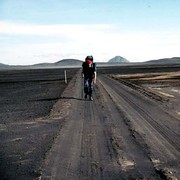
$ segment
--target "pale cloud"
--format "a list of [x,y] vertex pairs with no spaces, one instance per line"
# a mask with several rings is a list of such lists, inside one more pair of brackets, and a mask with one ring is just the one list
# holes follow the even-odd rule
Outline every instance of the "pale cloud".
[[98,31],[107,30],[111,28],[111,25],[107,24],[101,24],[83,25],[64,24],[56,25],[40,25],[20,23],[13,23],[4,21],[0,21],[0,34],[19,35],[33,35],[52,36],[56,36],[67,35],[73,37],[78,34],[80,35],[84,35],[87,34],[87,35],[98,32]]
[[[135,32],[121,29],[121,27],[110,24],[76,25],[69,24],[51,25],[41,25],[29,24],[15,23],[0,21],[0,38],[5,42],[5,37],[17,36],[17,38],[22,35],[26,37],[34,36],[34,42],[28,43],[25,41],[17,45],[12,43],[10,44],[5,43],[6,47],[1,41],[0,44],[1,48],[0,49],[1,59],[4,60],[10,64],[33,64],[43,62],[55,62],[63,58],[71,58],[84,59],[85,56],[92,54],[97,61],[106,61],[117,55],[123,56],[131,61],[142,61],[159,58],[176,56],[180,56],[179,50],[180,48],[180,33],[173,31],[153,32],[141,31]],[[35,42],[38,36],[44,37],[45,41],[49,37],[56,38],[56,41]]]

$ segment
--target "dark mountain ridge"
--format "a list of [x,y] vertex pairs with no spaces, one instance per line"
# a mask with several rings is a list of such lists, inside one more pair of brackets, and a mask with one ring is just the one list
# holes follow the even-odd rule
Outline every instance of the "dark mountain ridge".
[[5,67],[10,66],[2,63],[1,63],[0,62],[0,67]]
[[62,60],[61,60],[55,63],[54,64],[58,66],[79,66],[80,65],[81,66],[83,62],[83,61],[75,59],[64,59]]
[[[42,63],[31,65],[5,65],[7,64],[0,63],[0,68],[3,69],[12,69],[21,68],[19,69],[28,68],[49,68],[72,67],[81,67],[83,62],[84,62],[83,60],[73,59],[63,59],[54,63]],[[98,66],[102,66],[121,65],[126,64],[124,65],[133,64],[152,64],[156,65],[165,64],[180,64],[180,57],[166,58],[154,60],[148,60],[150,61],[132,63],[130,62],[126,59],[120,56],[115,56],[115,57],[111,59],[107,62],[96,62]]]
[[180,57],[173,57],[171,58],[166,58],[154,60],[150,60],[143,63],[150,64],[180,64]]

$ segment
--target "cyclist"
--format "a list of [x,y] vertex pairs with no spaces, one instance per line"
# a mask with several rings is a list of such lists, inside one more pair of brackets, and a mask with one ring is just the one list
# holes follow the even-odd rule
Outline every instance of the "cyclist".
[[89,100],[93,101],[93,84],[97,83],[96,82],[96,65],[97,64],[93,63],[93,56],[88,56],[85,58],[85,62],[83,62],[82,67],[82,76],[84,79],[84,88],[85,98],[86,100],[89,94]]

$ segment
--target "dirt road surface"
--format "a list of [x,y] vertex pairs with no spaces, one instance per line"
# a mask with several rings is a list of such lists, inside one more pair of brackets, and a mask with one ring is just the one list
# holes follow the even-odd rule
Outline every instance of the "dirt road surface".
[[[109,180],[120,179],[176,179],[180,178],[180,145],[179,116],[168,110],[158,102],[145,96],[132,88],[108,77],[103,75],[99,75],[94,94],[94,101],[84,100],[82,89],[82,80],[79,72],[68,86],[62,95],[63,101],[56,103],[51,116],[55,116],[58,118],[65,119],[64,125],[60,131],[53,145],[45,159],[40,179],[65,179],[69,180],[84,179],[105,179]],[[57,113],[57,109],[61,109],[61,112]]]
[[[77,69],[71,70],[67,70],[69,76],[68,85],[64,84],[62,69],[48,69],[16,71],[2,71],[0,74],[0,145],[0,179],[7,180],[78,180],[95,180],[148,179],[152,180],[157,179],[180,179],[180,116],[179,103],[180,97],[179,92],[179,66],[171,67],[126,67],[112,67],[99,70],[97,83],[94,87],[94,101],[84,100],[81,74]],[[153,73],[149,78],[149,73],[158,72],[165,72],[172,71],[177,75],[171,74],[172,80],[168,76],[161,80],[161,84],[157,87],[154,83],[158,79],[153,80],[151,86],[148,79],[155,76]],[[118,77],[120,73],[128,75],[129,80],[120,78]],[[133,76],[144,72],[146,73],[146,78],[140,74],[138,78],[141,76],[141,81]],[[106,76],[107,72],[116,74],[118,76]],[[138,85],[143,81],[143,86]]]

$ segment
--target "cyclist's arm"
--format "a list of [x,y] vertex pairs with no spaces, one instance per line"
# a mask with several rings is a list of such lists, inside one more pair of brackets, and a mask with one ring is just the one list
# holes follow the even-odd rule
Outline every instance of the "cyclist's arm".
[[97,74],[95,70],[94,75],[94,79],[93,80],[96,85],[96,82]]

